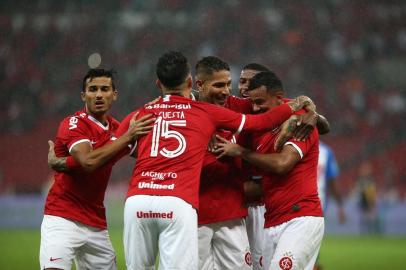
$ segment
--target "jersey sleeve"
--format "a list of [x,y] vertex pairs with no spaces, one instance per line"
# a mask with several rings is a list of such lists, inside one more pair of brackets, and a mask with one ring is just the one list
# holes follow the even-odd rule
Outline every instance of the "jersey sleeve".
[[89,136],[90,132],[88,126],[83,119],[79,116],[72,116],[65,119],[61,124],[58,133],[58,138],[67,148],[70,154],[74,146],[80,143],[85,142],[91,143]]
[[333,152],[330,148],[327,148],[327,153],[326,172],[326,180],[329,181],[338,177],[339,172],[338,165]]
[[252,113],[252,108],[251,101],[247,98],[242,98],[234,96],[229,96],[227,100],[226,107],[233,111],[241,113],[248,114]]
[[[125,117],[123,121],[120,124],[116,132],[116,137],[118,138],[122,136],[128,129],[130,124],[131,119],[133,116],[137,111],[134,111]],[[131,144],[129,145],[130,153],[126,147],[123,151],[121,151],[118,159],[119,159],[123,156],[129,153],[131,155],[134,151],[136,147],[136,141],[135,144]],[[137,116],[140,117],[141,115]]]
[[290,117],[293,113],[289,105],[287,104],[283,104],[271,109],[264,113],[256,115],[246,115],[244,120],[243,129],[248,132],[258,131],[265,130],[272,130],[280,125]]
[[318,133],[317,129],[314,129],[310,135],[309,138],[304,141],[298,141],[293,139],[293,138],[284,144],[286,145],[290,145],[294,147],[297,151],[302,159],[308,152],[314,144],[318,142]]
[[72,157],[74,156],[68,156],[66,159],[66,167],[71,170],[81,169],[83,167]]
[[275,128],[281,124],[286,120],[292,115],[292,111],[288,104],[284,104],[267,111],[266,113],[255,115],[246,115],[235,112],[228,109],[213,105],[209,106],[208,105],[208,109],[213,121],[217,128],[221,128],[233,131],[237,134],[244,130],[244,131],[249,132],[267,130],[271,130]]
[[117,129],[116,133],[116,137],[118,138],[122,136],[128,129],[130,121],[132,117],[135,112],[133,112],[131,113],[125,117],[123,121],[122,121]]

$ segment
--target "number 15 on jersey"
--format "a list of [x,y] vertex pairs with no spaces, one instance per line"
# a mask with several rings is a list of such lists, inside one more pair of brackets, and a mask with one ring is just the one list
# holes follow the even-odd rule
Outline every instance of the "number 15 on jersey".
[[[182,127],[186,126],[186,120],[163,120],[162,117],[158,117],[154,124],[152,142],[150,157],[157,157],[158,153],[167,158],[172,158],[180,156],[186,149],[186,141],[184,136],[179,132],[174,130],[170,130],[170,126],[175,126]],[[159,152],[159,145],[161,138],[166,138],[164,139],[172,138],[176,140],[178,145],[176,149],[171,151],[164,147]]]

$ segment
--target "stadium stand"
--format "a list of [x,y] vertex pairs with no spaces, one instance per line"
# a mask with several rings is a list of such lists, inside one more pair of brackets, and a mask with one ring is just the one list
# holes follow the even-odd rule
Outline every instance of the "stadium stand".
[[39,192],[49,173],[46,165],[47,139],[54,137],[57,124],[64,115],[77,109],[81,104],[79,97],[81,76],[87,68],[87,57],[96,51],[101,54],[103,67],[114,67],[118,72],[120,98],[112,111],[119,119],[134,108],[152,99],[159,94],[154,85],[154,66],[158,56],[171,48],[185,52],[193,64],[201,56],[213,54],[221,57],[231,64],[235,84],[241,67],[248,62],[260,62],[274,69],[286,83],[289,96],[305,93],[315,99],[319,111],[328,117],[332,125],[332,132],[323,139],[336,151],[342,174],[341,187],[349,194],[355,186],[356,172],[361,161],[370,160],[373,164],[379,194],[395,190],[397,198],[406,199],[406,162],[402,159],[406,149],[406,100],[405,95],[406,79],[404,75],[406,51],[406,3],[402,1],[330,1],[256,1],[254,5],[249,1],[201,1],[197,4],[187,0],[117,1],[23,1],[2,1],[0,8],[0,97],[1,107],[0,138],[2,142],[0,169],[0,193]]

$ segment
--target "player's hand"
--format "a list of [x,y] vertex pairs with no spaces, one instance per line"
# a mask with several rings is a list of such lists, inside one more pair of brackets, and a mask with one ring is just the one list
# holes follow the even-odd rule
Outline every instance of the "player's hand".
[[150,106],[158,102],[161,97],[162,96],[158,96],[158,97],[151,101],[145,104],[144,107]]
[[216,135],[216,138],[220,141],[217,146],[216,153],[220,153],[219,154],[217,157],[219,159],[223,157],[223,156],[227,156],[236,157],[241,156],[244,149],[244,148],[237,144],[233,143],[218,135]]
[[299,96],[297,97],[300,103],[301,105],[302,103],[302,108],[303,108],[307,111],[316,111],[316,106],[315,104],[309,97],[305,96]]
[[274,146],[274,150],[277,151],[281,151],[285,143],[289,140],[294,137],[295,131],[297,128],[297,124],[300,120],[300,116],[294,115],[292,115],[289,119],[284,122],[280,128],[280,130],[275,142]]
[[316,127],[317,123],[318,114],[314,111],[310,111],[302,115],[297,123],[297,127],[294,132],[294,138],[299,141],[303,141],[308,138],[311,133],[314,129]]
[[136,140],[137,139],[141,136],[148,134],[153,127],[153,125],[150,125],[157,119],[151,114],[147,114],[138,119],[137,118],[140,112],[136,112],[132,117],[130,121],[129,127],[126,133],[132,140]]
[[217,135],[213,134],[208,144],[208,151],[215,154],[218,152],[216,152],[217,148],[217,141],[216,136]]
[[294,99],[288,102],[287,103],[294,112],[295,112],[303,108],[308,111],[315,111],[316,109],[316,107],[314,103],[309,97],[305,96],[299,96]]
[[48,140],[49,149],[48,152],[48,164],[49,168],[51,168],[52,169],[54,165],[56,158],[57,158],[54,150],[54,142],[52,140]]

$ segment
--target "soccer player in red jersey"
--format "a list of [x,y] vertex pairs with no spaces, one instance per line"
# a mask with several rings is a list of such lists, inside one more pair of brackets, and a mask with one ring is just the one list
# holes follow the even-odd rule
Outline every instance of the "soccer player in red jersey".
[[[291,116],[293,112],[310,103],[309,98],[301,97],[277,107],[267,113],[256,116],[243,115],[215,105],[191,100],[192,77],[187,59],[180,52],[169,52],[160,57],[157,64],[157,85],[165,95],[155,103],[138,110],[140,115],[153,114],[156,118],[152,132],[138,139],[135,145],[137,160],[127,195],[124,213],[124,249],[128,269],[153,269],[158,249],[160,256],[160,267],[164,269],[198,269],[197,224],[198,195],[200,175],[204,157],[208,142],[216,129],[226,129],[234,132],[273,129]],[[127,128],[134,111],[124,119],[116,134],[121,135]]]
[[[219,150],[224,151],[222,155],[239,156],[264,171],[263,185],[266,210],[265,219],[265,240],[263,252],[264,258],[264,269],[312,269],[317,257],[324,231],[324,220],[320,202],[317,192],[318,133],[315,128],[307,140],[299,141],[292,139],[285,143],[280,153],[275,151],[275,141],[278,135],[278,130],[276,129],[270,132],[266,132],[255,137],[255,151],[248,150],[236,144],[231,144],[222,139],[224,143],[219,145]],[[283,87],[281,82],[273,72],[263,72],[254,76],[251,80],[247,91],[252,102],[255,113],[265,112],[283,103]],[[294,120],[287,122],[288,127],[296,125]]]
[[249,84],[249,83],[253,76],[261,72],[266,72],[271,70],[266,67],[266,66],[256,63],[250,63],[246,65],[245,65],[242,70],[240,74],[239,82],[238,87],[240,97],[248,98],[249,97],[247,91]]
[[[248,211],[244,206],[243,184],[241,163],[239,159],[229,158],[217,159],[213,153],[206,151],[200,180],[198,223],[198,239],[199,269],[203,270],[210,269],[252,269],[252,262],[247,235],[245,220]],[[230,96],[231,86],[231,77],[229,65],[217,57],[209,56],[201,59],[196,65],[196,85],[199,95],[199,101],[211,103],[223,107],[231,107],[235,111],[250,111],[251,107],[250,102],[236,102],[237,98]],[[230,131],[220,130],[215,132],[223,137],[236,142],[239,136],[233,135]]]
[[[258,175],[251,177],[251,181],[244,181],[244,188],[247,198],[250,203],[248,209],[248,215],[246,219],[248,237],[250,245],[253,261],[253,269],[258,270],[262,269],[262,260],[263,230],[265,207],[262,199],[261,198],[261,185],[261,177]],[[263,65],[256,63],[251,63],[244,66],[241,72],[238,86],[240,96],[245,98],[249,97],[247,91],[250,79],[255,75],[261,72],[271,71]],[[310,133],[314,126],[313,119],[303,119],[302,125],[297,129],[287,132],[288,134],[282,136],[286,139],[279,138],[278,145],[283,145],[283,141],[290,137],[294,134],[300,140],[305,138]],[[315,123],[320,134],[327,134],[330,130],[329,124],[326,118],[321,115],[317,115],[317,122]]]
[[[262,198],[262,183],[261,185],[262,178],[260,175],[256,175],[244,182],[246,194],[249,202],[248,209],[248,214],[246,220],[246,225],[252,259],[253,270],[262,270],[262,254],[264,234],[264,221],[265,207]],[[241,72],[238,85],[239,95],[245,98],[249,98],[247,91],[249,83],[253,76],[261,72],[271,71],[266,67],[257,63],[251,63],[244,66]],[[250,109],[251,107],[251,101],[250,103]]]
[[[128,129],[120,138],[116,140],[115,133],[120,123],[107,113],[119,94],[115,87],[113,72],[102,69],[90,69],[83,80],[83,87],[81,95],[85,108],[66,118],[60,124],[55,143],[56,156],[63,157],[55,160],[53,166],[60,171],[55,173],[54,182],[48,194],[45,205],[44,217],[41,228],[40,264],[42,269],[71,269],[72,261],[75,260],[77,269],[116,269],[115,254],[108,235],[104,204],[104,196],[111,170],[117,156],[132,141],[148,131],[147,122],[141,122],[149,117],[147,116],[137,121],[132,119]],[[50,141],[52,152],[53,154],[53,143]]]

